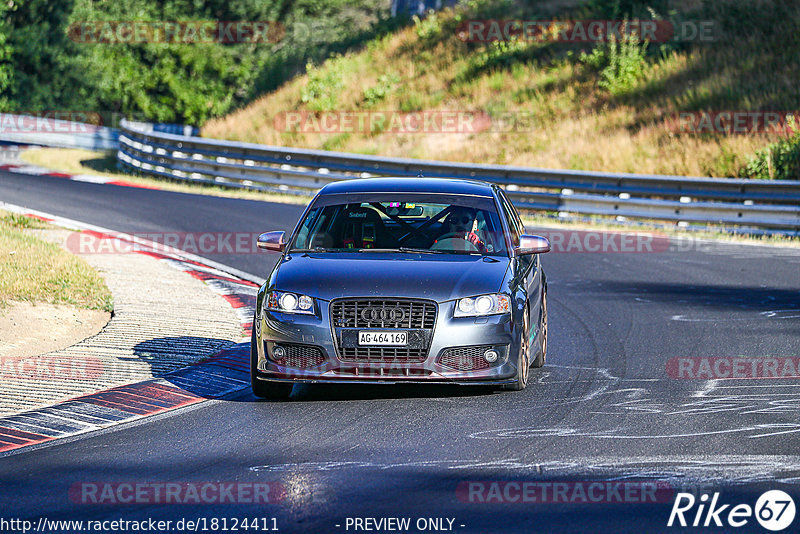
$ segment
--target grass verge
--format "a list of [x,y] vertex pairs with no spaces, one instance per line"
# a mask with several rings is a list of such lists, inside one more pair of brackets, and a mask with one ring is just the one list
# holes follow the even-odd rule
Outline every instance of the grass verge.
[[47,224],[32,218],[0,211],[0,306],[4,306],[10,301],[21,301],[35,303],[68,304],[82,308],[113,311],[113,298],[102,277],[82,259],[53,244],[36,237],[30,230],[53,228]]

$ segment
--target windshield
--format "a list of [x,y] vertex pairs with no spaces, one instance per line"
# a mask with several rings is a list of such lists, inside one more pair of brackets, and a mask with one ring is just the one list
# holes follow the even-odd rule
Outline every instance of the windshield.
[[328,204],[324,202],[316,203],[309,211],[300,227],[290,251],[342,252],[355,251],[422,252],[426,253],[502,255],[507,251],[501,223],[492,199],[460,201],[451,197],[427,199],[395,197],[389,194],[374,200]]

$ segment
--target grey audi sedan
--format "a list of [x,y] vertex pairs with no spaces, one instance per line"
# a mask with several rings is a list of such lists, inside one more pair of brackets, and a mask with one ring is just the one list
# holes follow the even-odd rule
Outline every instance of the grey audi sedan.
[[288,398],[295,383],[396,383],[417,382],[501,386],[505,389],[522,390],[527,386],[530,368],[544,365],[547,348],[547,283],[539,255],[551,249],[546,238],[525,234],[521,218],[502,189],[492,184],[475,181],[429,178],[384,178],[343,181],[326,185],[310,203],[292,234],[269,232],[259,236],[258,247],[283,254],[258,294],[251,343],[251,378],[254,395],[267,398]]

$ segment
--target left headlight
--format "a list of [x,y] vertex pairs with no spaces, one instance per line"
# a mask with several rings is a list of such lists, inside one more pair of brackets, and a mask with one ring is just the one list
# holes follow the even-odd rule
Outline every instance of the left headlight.
[[504,294],[491,294],[459,299],[456,303],[454,317],[462,317],[483,316],[499,314],[504,314],[510,312],[510,299],[508,295]]
[[266,309],[287,313],[308,314],[314,314],[314,299],[310,296],[287,292],[271,291],[267,297]]

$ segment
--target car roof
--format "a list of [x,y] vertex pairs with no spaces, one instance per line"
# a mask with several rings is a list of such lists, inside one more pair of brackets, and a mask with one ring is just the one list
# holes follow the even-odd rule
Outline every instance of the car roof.
[[346,180],[330,183],[320,190],[319,195],[358,193],[433,193],[493,197],[492,184],[486,182],[453,178],[403,177],[386,177],[384,178],[371,178]]

